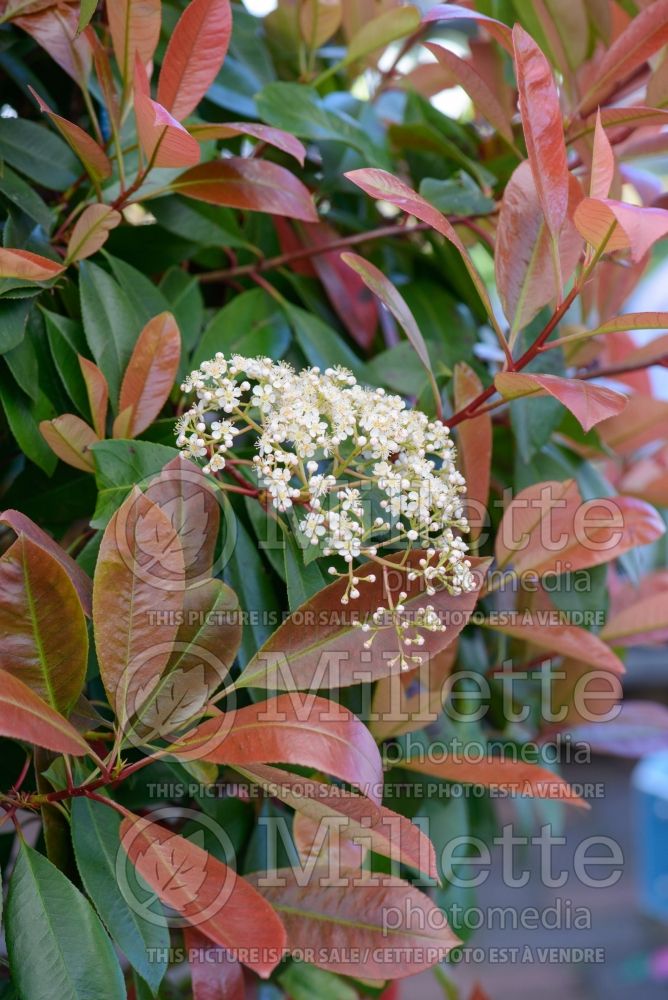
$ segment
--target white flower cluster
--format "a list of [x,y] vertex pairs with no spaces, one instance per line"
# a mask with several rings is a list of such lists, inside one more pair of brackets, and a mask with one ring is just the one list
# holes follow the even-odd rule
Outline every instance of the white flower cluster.
[[[319,546],[323,555],[338,556],[348,565],[345,574],[332,565],[330,574],[349,578],[343,602],[359,597],[359,584],[375,579],[375,573],[359,579],[353,566],[356,559],[386,563],[379,550],[424,549],[423,557],[410,566],[409,579],[423,579],[429,594],[442,586],[455,595],[474,587],[466,545],[457,533],[469,530],[461,508],[465,481],[454,465],[454,448],[448,428],[419,411],[408,409],[402,397],[359,385],[351,372],[338,366],[322,371],[315,367],[296,372],[289,364],[268,359],[217,355],[188,377],[182,390],[196,394],[197,401],[177,422],[177,443],[187,457],[204,461],[204,471],[211,474],[226,469],[239,481],[258,486],[259,498],[282,513],[294,508],[305,543]],[[252,433],[257,451],[251,462],[237,457],[239,437]]]

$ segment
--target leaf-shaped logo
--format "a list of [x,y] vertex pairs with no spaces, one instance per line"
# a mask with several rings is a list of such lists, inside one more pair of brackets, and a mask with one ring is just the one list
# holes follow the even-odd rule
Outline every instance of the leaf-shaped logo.
[[142,872],[157,896],[167,905],[178,911],[191,910],[196,902],[198,893],[206,878],[206,852],[188,850],[188,841],[176,835],[164,843],[156,841],[150,844],[144,852],[139,852],[136,860],[137,866]]
[[186,571],[195,564],[207,541],[210,529],[210,508],[211,500],[207,497],[203,488],[198,488],[188,496],[177,496],[166,502],[159,504],[162,510],[170,520],[179,538],[183,548]]
[[176,578],[182,574],[182,554],[178,536],[173,527],[164,516],[157,516],[155,507],[151,507],[138,514],[135,531],[135,540],[143,573],[154,572],[163,579],[165,575]]
[[138,720],[142,727],[150,728],[150,734],[142,733],[143,742],[165,736],[187,723],[194,721],[201,712],[209,699],[213,689],[207,681],[207,676],[204,664],[200,661],[185,668],[178,667],[166,676],[157,684],[150,684],[144,689],[140,689],[137,694]]

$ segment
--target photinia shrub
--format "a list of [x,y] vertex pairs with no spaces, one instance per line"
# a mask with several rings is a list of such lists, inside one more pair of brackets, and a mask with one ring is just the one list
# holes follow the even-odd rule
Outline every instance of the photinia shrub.
[[[4,920],[8,964],[0,969],[0,998],[241,998],[264,978],[292,998],[379,996],[390,982],[456,959],[475,897],[456,876],[468,857],[452,848],[493,838],[502,797],[530,824],[588,804],[558,773],[559,753],[574,742],[631,756],[667,740],[668,716],[658,705],[621,701],[625,648],[664,641],[668,631],[664,534],[668,492],[668,402],[655,395],[650,368],[668,363],[668,314],[626,308],[668,230],[665,195],[646,158],[667,148],[667,1],[407,3],[396,0],[281,0],[263,17],[230,0],[0,0],[0,220],[0,392],[3,451],[0,580],[0,734],[2,738],[0,861],[8,883]],[[665,331],[640,346],[633,331]]]

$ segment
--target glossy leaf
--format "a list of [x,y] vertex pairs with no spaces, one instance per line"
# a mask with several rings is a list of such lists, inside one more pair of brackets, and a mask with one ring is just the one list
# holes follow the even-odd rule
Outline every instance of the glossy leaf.
[[[168,662],[177,630],[177,614],[183,606],[184,571],[182,550],[176,533],[168,517],[153,503],[135,488],[111,519],[105,531],[100,548],[93,586],[93,616],[100,673],[107,693],[119,719],[127,721],[141,706],[140,695],[145,697],[151,681],[157,680]],[[157,634],[154,620],[163,621]]]
[[505,794],[559,800],[588,809],[587,804],[563,778],[547,769],[521,760],[507,759],[483,759],[469,762],[459,757],[451,761],[446,760],[437,762],[426,759],[409,760],[401,763],[401,769],[460,784],[469,784],[501,790]]
[[0,628],[4,637],[0,654],[0,667],[19,678],[55,709],[65,715],[69,712],[81,693],[86,671],[88,648],[88,640],[84,614],[72,581],[61,563],[27,536],[21,534],[0,560]]
[[79,354],[78,358],[81,371],[85,384],[94,429],[99,438],[104,438],[106,430],[106,419],[109,395],[108,383],[102,371],[92,362]]
[[639,262],[658,239],[668,234],[668,211],[657,208],[646,208],[609,199],[584,198],[577,208],[574,217],[575,224],[582,235],[595,249],[610,253],[616,250],[630,249],[632,261]]
[[134,87],[134,107],[138,136],[141,148],[149,164],[156,167],[183,167],[198,163],[200,158],[200,149],[198,143],[182,125],[158,102],[151,98],[148,78],[138,54],[135,58]]
[[87,744],[74,727],[58,712],[52,708],[16,676],[0,668],[0,732],[2,736],[24,741],[55,752],[79,756],[86,754],[88,750]]
[[223,950],[194,928],[186,927],[184,931],[184,941],[190,967],[193,1000],[244,1000],[246,993],[242,966],[231,952]]
[[116,0],[106,6],[107,16],[115,55],[122,79],[128,86],[131,84],[135,66],[135,56],[139,57],[142,65],[146,66],[152,59],[159,39],[161,20],[161,0]]
[[[370,651],[365,650],[366,634],[353,623],[362,614],[373,611],[387,601],[382,577],[378,573],[374,582],[365,580],[368,571],[378,567],[369,562],[360,567],[358,575],[363,584],[356,608],[350,614],[340,602],[347,584],[343,578],[323,589],[276,630],[247,666],[237,681],[237,687],[262,687],[278,690],[320,688],[324,679],[334,688],[381,678],[400,671],[398,642],[394,628],[390,625],[377,633]],[[476,589],[458,596],[452,596],[442,588],[430,597],[402,573],[392,590],[406,591],[405,608],[413,615],[429,602],[443,619],[455,618],[445,631],[425,632],[421,652],[432,656],[453,642],[473,610],[489,561],[471,559],[473,570],[476,575]],[[410,554],[405,563],[407,569],[423,555],[418,549]],[[316,629],[304,627],[303,621],[311,620],[325,623]]]
[[448,239],[457,249],[461,255],[465,266],[489,316],[494,314],[485,285],[459,236],[444,215],[402,181],[385,171],[373,168],[348,171],[345,176],[369,195],[379,201],[388,201],[405,212],[425,222]]
[[[438,956],[443,957],[459,942],[448,926],[445,917],[426,895],[400,879],[377,875],[366,885],[363,880],[346,879],[343,885],[329,885],[316,868],[309,883],[290,868],[252,876],[252,881],[280,915],[286,927],[288,949],[304,952],[316,940],[322,944],[314,959],[314,965],[344,975],[382,980],[415,974],[433,965]],[[399,924],[390,931],[383,924],[383,916],[392,906],[393,922]]]
[[583,329],[577,330],[563,338],[564,342],[573,343],[580,340],[607,334],[639,329],[668,329],[668,312],[640,312],[623,314],[607,321],[592,330]]
[[526,643],[530,646],[565,657],[571,657],[600,669],[619,674],[624,673],[624,667],[621,661],[605,642],[596,635],[577,626],[566,624],[556,624],[551,620],[544,624],[539,612],[531,613],[525,612],[515,621],[512,616],[507,623],[497,624],[492,620],[483,623],[485,627]]
[[404,298],[388,278],[375,266],[357,254],[346,252],[341,255],[341,259],[358,274],[369,288],[378,296],[385,307],[390,311],[402,328],[424,367],[431,383],[434,396],[440,407],[440,394],[434,375],[426,343]]
[[593,149],[589,197],[600,199],[604,199],[608,197],[614,176],[615,166],[614,154],[601,120],[600,108],[597,113]]
[[286,216],[308,222],[316,222],[318,218],[310,193],[301,181],[283,167],[267,161],[231,157],[197,166],[178,177],[172,184],[172,189],[189,197],[213,204]]
[[378,799],[382,785],[382,765],[376,745],[368,730],[351,712],[335,703],[316,696],[302,698],[292,693],[239,709],[229,716],[221,715],[209,719],[172,746],[172,752],[180,759],[206,760],[215,763],[248,765],[281,763],[314,767],[359,788],[372,799]]
[[346,822],[338,822],[335,828],[337,837],[357,840],[375,852],[407,865],[433,879],[438,879],[434,848],[427,836],[411,821],[386,807],[379,806],[367,798],[347,791],[337,786],[295,775],[277,768],[260,765],[237,767],[238,771],[260,785],[267,794],[280,799],[296,811],[319,824],[332,819]]
[[177,910],[201,934],[223,948],[238,948],[249,957],[245,963],[263,978],[267,978],[280,960],[285,943],[285,932],[280,920],[258,892],[231,869],[192,842],[146,819],[135,816],[123,820],[120,829],[122,847],[141,876],[167,907]]
[[513,51],[513,43],[511,30],[506,24],[484,14],[456,4],[446,3],[435,5],[426,12],[423,17],[423,23],[431,23],[437,21],[462,20],[473,20],[480,24],[512,55]]
[[[460,467],[466,480],[466,497],[468,508],[467,516],[471,525],[470,538],[475,541],[482,529],[489,496],[492,454],[492,422],[489,414],[482,414],[473,420],[464,421],[458,425],[459,455]],[[464,362],[459,362],[455,367],[453,380],[454,390],[454,406],[457,411],[464,409],[482,392],[483,386],[478,376],[470,366]]]
[[119,414],[114,424],[114,437],[134,438],[147,428],[155,420],[168,398],[174,383],[179,366],[181,349],[180,333],[173,316],[169,313],[162,313],[151,320],[143,329],[137,341],[123,378],[119,398]]
[[110,231],[118,226],[121,221],[121,214],[109,206],[101,204],[87,206],[78,218],[69,239],[67,253],[67,263],[73,263],[93,255],[103,246],[107,239]]
[[[516,168],[505,189],[498,224],[495,258],[496,283],[505,314],[511,325],[510,343],[514,344],[519,333],[545,305],[556,299],[559,293],[559,279],[556,273],[552,246],[530,165],[525,161]],[[568,281],[582,254],[583,241],[572,221],[572,215],[583,193],[576,178],[571,178],[568,214],[559,238],[559,256],[562,281]]]
[[[126,991],[121,969],[110,941],[90,904],[62,872],[43,856],[22,842],[9,887],[6,918],[9,959],[12,965],[12,979],[20,995],[26,998],[56,996],[61,1000],[88,1000],[91,996],[103,997],[113,1000],[126,1000]],[[35,941],[40,941],[40,949],[35,949]]]
[[0,514],[0,524],[6,525],[12,528],[17,535],[22,534],[28,538],[60,563],[74,586],[86,616],[91,616],[92,582],[84,571],[65,550],[59,545],[44,531],[24,514],[16,510],[8,509]]
[[179,122],[187,117],[197,106],[216,77],[225,58],[232,31],[232,14],[229,0],[191,0],[179,19],[170,39],[162,64],[157,95],[158,100]]
[[503,568],[511,559],[517,573],[541,574],[568,571],[573,572],[609,562],[635,547],[655,540],[664,534],[665,526],[656,511],[647,504],[634,498],[620,496],[591,500],[584,505],[573,479],[560,482],[540,482],[518,493],[504,513],[496,540],[495,551],[498,567]]
[[49,421],[42,421],[39,426],[42,435],[54,453],[63,461],[69,465],[86,472],[95,472],[95,465],[90,449],[99,439],[93,429],[80,418],[73,414],[64,414]]
[[92,63],[92,53],[90,43],[86,35],[78,35],[78,14],[73,6],[60,4],[30,16],[15,19],[15,23],[30,35],[51,57],[83,90],[86,86]]
[[609,643],[622,646],[647,644],[649,640],[665,643],[665,632],[668,627],[668,595],[664,587],[653,593],[644,594],[640,600],[630,602],[627,606],[619,609],[609,617],[601,633],[602,638]]
[[29,281],[39,282],[50,280],[62,273],[65,269],[63,265],[35,253],[19,249],[0,248],[0,278],[14,278]]
[[76,124],[53,112],[46,102],[30,87],[29,89],[37,102],[41,111],[47,115],[57,128],[61,135],[73,150],[91,176],[98,181],[110,176],[112,171],[111,163],[107,155],[104,151],[92,137]]
[[558,400],[573,413],[586,432],[601,421],[621,413],[627,402],[627,397],[620,393],[602,386],[595,385],[586,380],[570,379],[549,375],[536,375],[523,372],[499,373],[495,378],[496,387],[504,398],[511,399],[521,396],[547,394]]
[[529,159],[539,200],[541,204],[548,228],[553,238],[557,240],[567,215],[569,196],[569,176],[561,113],[557,91],[550,65],[534,40],[517,24],[513,31],[520,110]]
[[188,126],[188,131],[200,142],[205,141],[230,138],[241,135],[257,139],[261,142],[275,147],[292,156],[303,166],[306,154],[303,144],[294,136],[284,130],[253,122],[227,122],[218,124],[208,123],[199,123]]
[[72,800],[72,840],[77,867],[86,891],[112,938],[144,980],[156,991],[165,973],[167,964],[164,955],[169,945],[169,936],[166,921],[161,922],[157,913],[153,912],[150,920],[145,919],[124,896],[117,877],[116,861],[118,852],[120,817],[112,808],[83,797]]
[[514,145],[514,140],[511,122],[503,107],[494,93],[483,78],[471,63],[441,45],[427,44],[426,47],[469,96],[478,110],[487,120],[510,145]]
[[657,0],[631,20],[627,28],[619,34],[613,43],[604,53],[597,67],[593,85],[581,103],[580,107],[582,111],[590,110],[612,91],[616,83],[625,79],[668,42],[668,0]]

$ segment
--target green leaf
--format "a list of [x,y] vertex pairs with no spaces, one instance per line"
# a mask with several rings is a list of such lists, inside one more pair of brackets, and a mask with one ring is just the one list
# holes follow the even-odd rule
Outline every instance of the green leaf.
[[350,114],[327,107],[314,88],[295,83],[275,82],[265,87],[257,97],[258,112],[265,122],[285,130],[301,138],[316,141],[335,141],[352,147],[360,152],[369,166],[389,166],[387,154],[370,139],[367,132]]
[[115,511],[121,504],[134,486],[160,472],[166,464],[178,455],[177,449],[151,442],[124,440],[109,440],[99,442],[92,447],[97,472],[96,477],[99,492],[96,508],[90,525],[95,528],[104,528]]
[[113,275],[127,298],[141,327],[145,325],[149,320],[163,312],[169,311],[169,303],[159,288],[144,274],[128,263],[105,252],[105,256],[111,267]]
[[46,333],[54,363],[66,391],[79,413],[88,418],[90,414],[87,391],[77,356],[86,354],[86,340],[80,323],[59,314],[42,309],[45,322]]
[[0,157],[17,170],[38,184],[51,190],[64,190],[77,180],[81,172],[80,163],[67,144],[58,136],[43,126],[21,118],[0,118]]
[[108,380],[112,405],[116,407],[121,380],[142,325],[121,286],[102,268],[88,261],[84,261],[79,265],[81,306],[85,334],[94,359]]
[[217,206],[195,203],[178,195],[156,199],[151,206],[151,210],[160,225],[169,232],[203,246],[222,247],[246,247],[247,243],[239,233],[232,210]]
[[456,177],[444,179],[425,178],[420,182],[419,193],[440,211],[447,215],[481,215],[492,212],[495,208],[494,201],[484,195],[480,188],[469,174],[459,171]]
[[297,341],[309,364],[324,369],[331,366],[341,365],[351,370],[360,381],[368,382],[369,378],[364,364],[335,330],[318,317],[300,307],[286,301],[282,306],[292,327]]
[[40,392],[36,401],[32,400],[18,388],[6,366],[1,366],[0,371],[0,398],[10,429],[20,448],[26,456],[49,476],[54,472],[58,459],[46,443],[39,430],[39,422],[56,417],[56,413],[50,401]]
[[[236,541],[224,573],[225,580],[237,594],[241,609],[251,614],[248,626],[243,629],[242,639],[238,657],[242,668],[249,661],[281,621],[278,598],[265,564],[260,556],[256,545],[249,535],[241,521],[236,521]],[[233,515],[225,519],[225,523],[229,525],[234,520]]]
[[216,314],[205,330],[192,359],[192,366],[197,367],[204,361],[213,358],[218,351],[239,353],[246,356],[269,356],[277,360],[286,352],[290,341],[290,330],[280,309],[272,298],[263,289],[252,289],[236,296]]
[[278,976],[278,980],[285,991],[293,1000],[310,1000],[314,997],[318,997],[322,1000],[355,1000],[358,996],[357,990],[343,980],[339,975],[316,967],[300,961],[294,961]]
[[85,29],[92,19],[98,4],[98,0],[81,0],[78,25],[78,32],[79,34]]
[[173,267],[164,274],[159,286],[161,291],[169,303],[170,311],[174,314],[179,328],[184,349],[184,356],[181,361],[181,370],[185,372],[186,368],[187,355],[196,343],[200,333],[204,318],[204,301],[199,282],[196,276],[190,276],[181,268]]
[[0,354],[4,354],[19,345],[24,339],[28,315],[33,304],[30,298],[24,299],[6,299],[0,300]]
[[304,554],[292,532],[286,532],[284,538],[284,559],[289,609],[293,612],[331,582],[325,575],[317,562],[313,561],[305,565]]
[[366,21],[350,41],[347,53],[341,65],[348,65],[385,46],[394,41],[407,35],[416,30],[420,23],[420,11],[414,6],[410,5],[382,11],[378,16]]
[[49,208],[40,196],[19,176],[12,170],[4,164],[0,164],[0,191],[10,203],[28,216],[48,233],[51,227],[52,219]]
[[6,923],[7,945],[13,980],[23,1000],[53,997],[63,1000],[91,1000],[103,997],[107,1000],[125,1000],[126,994],[122,973],[111,943],[91,905],[61,872],[44,857],[23,842],[10,882],[7,903]]
[[[113,939],[133,967],[156,993],[167,967],[166,958],[161,955],[169,947],[169,934],[166,922],[153,910],[150,922],[138,914],[123,896],[116,874],[116,864],[120,839],[120,818],[114,810],[94,801],[84,798],[75,798],[72,807],[72,838],[77,866],[84,886],[98,913]],[[157,949],[159,958],[149,953],[153,949]]]

